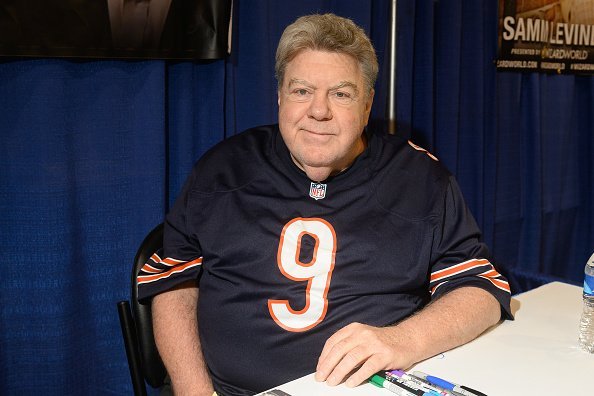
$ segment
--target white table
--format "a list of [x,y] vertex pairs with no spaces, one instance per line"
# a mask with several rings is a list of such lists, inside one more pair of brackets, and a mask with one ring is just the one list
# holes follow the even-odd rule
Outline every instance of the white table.
[[[594,375],[594,355],[579,350],[577,346],[578,326],[582,308],[582,291],[580,287],[557,282],[553,282],[514,297],[511,302],[516,321],[505,321],[469,343],[415,365],[410,371],[417,370],[477,389],[489,396],[564,395],[583,395],[592,393],[591,379]],[[343,385],[332,387],[316,382],[312,374],[277,387],[293,396],[326,396],[339,395],[394,396],[388,391],[366,383],[352,390]]]

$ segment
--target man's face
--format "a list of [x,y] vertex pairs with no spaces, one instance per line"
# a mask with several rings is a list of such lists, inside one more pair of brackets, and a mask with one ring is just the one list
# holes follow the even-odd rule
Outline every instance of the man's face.
[[314,181],[320,181],[347,168],[365,148],[365,141],[362,135],[363,129],[367,124],[373,99],[373,92],[368,92],[358,63],[353,57],[343,54],[322,51],[303,50],[286,66],[283,84],[278,91],[279,117],[279,124],[282,137],[290,152],[295,163]]

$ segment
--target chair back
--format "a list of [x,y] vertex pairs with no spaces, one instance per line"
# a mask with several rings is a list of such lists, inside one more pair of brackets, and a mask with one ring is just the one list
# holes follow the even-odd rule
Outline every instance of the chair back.
[[138,289],[137,276],[141,269],[153,254],[163,247],[163,224],[159,224],[145,237],[138,250],[134,259],[134,264],[131,279],[131,299],[132,311],[136,329],[138,345],[140,356],[142,371],[145,380],[151,387],[156,388],[162,386],[167,373],[159,354],[155,343],[152,322],[152,317],[151,304],[150,300],[142,303],[138,302]]

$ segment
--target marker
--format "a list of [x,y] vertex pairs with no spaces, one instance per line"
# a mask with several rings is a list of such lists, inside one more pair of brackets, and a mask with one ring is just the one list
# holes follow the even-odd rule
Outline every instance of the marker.
[[391,381],[385,378],[386,377],[382,374],[379,373],[374,375],[370,378],[370,382],[374,385],[388,390],[400,396],[437,396],[432,392],[426,392],[422,390],[411,387],[401,382],[395,381]]
[[423,390],[427,392],[431,392],[437,396],[451,396],[454,394],[448,390],[435,386],[425,380],[406,373],[400,370],[392,370],[387,373],[387,377],[398,378],[401,380],[405,381],[406,384]]
[[374,385],[388,390],[400,396],[417,396],[417,394],[409,391],[383,378],[379,375],[375,374],[370,378],[370,382]]
[[447,390],[446,393],[441,393],[437,388],[432,386],[427,383],[424,383],[418,380],[410,379],[406,379],[402,377],[398,377],[395,373],[389,372],[385,372],[385,379],[391,382],[396,382],[402,384],[418,391],[425,396],[436,396],[451,395]]
[[464,396],[488,396],[485,394],[468,387],[459,385],[445,380],[438,377],[428,375],[424,373],[418,371],[414,371],[413,374],[418,377],[424,379],[429,382],[433,384],[460,394]]
[[[261,396],[293,396],[279,389],[273,389],[275,390],[268,391],[262,394]],[[215,396],[216,394],[216,393],[212,395]]]

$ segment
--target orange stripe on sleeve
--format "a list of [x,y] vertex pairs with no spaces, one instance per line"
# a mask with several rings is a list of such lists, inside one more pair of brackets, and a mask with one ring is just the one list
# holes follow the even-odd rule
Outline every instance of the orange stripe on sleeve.
[[184,263],[184,261],[175,259],[168,257],[161,260],[161,263],[165,264],[169,266],[176,265]]
[[509,293],[511,293],[511,290],[509,285],[508,282],[499,279],[495,279],[490,277],[480,276],[479,274],[479,277],[489,280],[496,287]]
[[481,267],[486,267],[483,272],[472,275],[490,281],[495,287],[508,293],[512,293],[510,287],[507,281],[501,278],[501,274],[497,272],[489,261],[485,259],[473,259],[432,273],[430,277],[430,282],[434,285],[430,290],[432,296],[438,288],[449,281],[447,278],[451,278],[455,276],[474,269],[478,269]]
[[470,269],[486,265],[491,265],[489,261],[485,259],[473,259],[444,269],[433,272],[430,277],[430,282],[434,282],[451,276],[460,273],[464,272]]
[[141,268],[141,271],[148,273],[157,273],[161,272],[161,270],[152,266],[147,263]]
[[170,269],[162,273],[153,275],[142,275],[138,276],[138,284],[148,283],[160,280],[168,277],[174,274],[182,272],[188,269],[202,264],[203,258],[202,257]]

